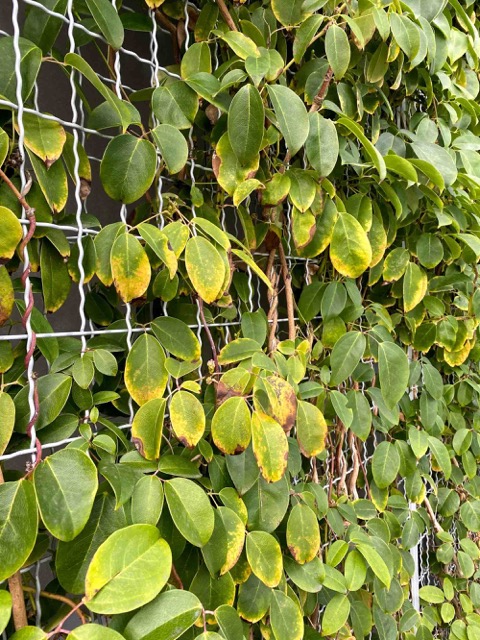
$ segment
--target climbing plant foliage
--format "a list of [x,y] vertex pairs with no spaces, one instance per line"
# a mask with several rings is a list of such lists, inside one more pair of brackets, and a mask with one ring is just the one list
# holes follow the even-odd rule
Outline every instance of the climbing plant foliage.
[[[0,628],[11,640],[122,640],[259,639],[479,640],[480,634],[480,377],[478,261],[480,257],[480,118],[479,95],[480,17],[474,0],[197,0],[150,0],[127,7],[104,0],[45,0],[29,5],[20,38],[0,36],[0,320],[3,337],[29,329],[29,340],[0,340],[0,448],[4,479],[0,489]],[[35,86],[47,66],[79,90],[88,129],[106,135],[100,166],[93,166],[78,131],[37,113]],[[155,18],[172,59],[146,87],[114,90],[123,37],[148,38]],[[80,287],[93,334],[51,337],[56,312],[68,307]],[[89,204],[90,192],[103,192],[120,216],[108,218]],[[33,564],[46,557],[52,572],[37,600]],[[32,439],[37,451],[27,469],[12,464],[10,455],[29,447]],[[88,30],[76,29],[69,49],[62,19],[67,13]],[[79,437],[53,453],[47,444]],[[80,229],[78,237],[55,226]]]

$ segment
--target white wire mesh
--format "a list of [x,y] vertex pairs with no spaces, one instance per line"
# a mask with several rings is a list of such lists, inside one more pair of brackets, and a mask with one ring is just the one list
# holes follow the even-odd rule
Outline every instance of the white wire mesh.
[[[68,51],[82,54],[75,41],[75,32],[80,31],[97,40],[104,42],[102,36],[90,30],[74,18],[73,0],[68,0],[66,15],[51,10],[35,0],[12,0],[12,29],[0,29],[0,35],[13,35],[16,56],[15,75],[17,84],[16,103],[0,98],[0,106],[15,109],[18,128],[18,146],[21,156],[25,158],[23,114],[32,114],[61,124],[73,134],[75,224],[52,223],[39,221],[37,227],[47,229],[58,229],[68,234],[67,239],[78,247],[78,289],[79,299],[77,328],[72,330],[33,333],[31,323],[31,314],[26,314],[25,333],[14,330],[7,334],[0,335],[0,341],[16,342],[25,340],[28,354],[32,349],[32,355],[28,360],[26,370],[29,388],[30,419],[34,419],[36,410],[34,400],[35,382],[33,349],[36,339],[80,338],[84,354],[88,339],[95,336],[126,335],[127,349],[131,348],[135,335],[150,330],[148,326],[136,326],[132,305],[125,304],[125,328],[96,328],[87,318],[85,311],[86,296],[85,291],[84,248],[83,242],[86,237],[95,237],[100,231],[86,225],[84,219],[86,208],[81,196],[79,143],[86,144],[89,159],[98,163],[102,158],[88,152],[88,140],[98,138],[107,142],[112,136],[85,125],[84,114],[76,83],[81,83],[81,78],[71,73],[69,101],[71,112],[70,120],[55,114],[45,114],[38,109],[25,106],[22,97],[22,84],[19,42],[21,27],[19,20],[19,4],[35,7],[62,21],[67,29]],[[100,76],[103,81],[113,86],[118,97],[133,90],[122,75],[122,56],[127,57],[148,70],[153,88],[158,87],[160,73],[176,78],[180,77],[159,64],[161,30],[152,11],[151,15],[152,27],[149,44],[150,58],[145,58],[124,46],[116,52],[114,58],[115,79]],[[423,533],[419,545],[411,550],[415,563],[415,573],[411,583],[411,599],[415,608],[419,608],[418,587],[430,581],[429,568],[430,539],[428,533]],[[351,474],[358,472],[356,457],[360,455],[345,439],[341,446],[342,476],[330,477],[330,457],[324,461],[325,475],[329,481],[324,489],[347,482]],[[249,267],[247,273],[248,299],[244,310],[252,311],[262,307],[262,285]],[[290,271],[297,265],[303,265],[306,284],[311,280],[311,267],[316,261],[291,255],[292,238],[289,230],[287,263]],[[196,161],[193,126],[189,133],[190,160],[188,173],[194,189],[199,171],[212,171]],[[36,431],[32,427],[29,447],[0,456],[0,461],[5,462],[35,456]],[[33,298],[29,267],[28,244],[23,248],[24,300],[27,310]],[[210,322],[209,327],[223,330],[221,340],[228,342],[241,323],[241,319]],[[24,569],[33,572],[36,590],[35,601],[38,624],[41,616],[40,597],[40,565],[49,558],[40,560],[33,568]],[[79,435],[43,444],[45,450],[58,449],[77,440]],[[196,323],[188,325],[196,332],[201,343],[204,333],[200,309],[198,305]],[[158,213],[162,212],[164,204],[164,182],[160,176],[157,185]],[[361,464],[367,466],[374,450],[364,443],[361,453]],[[185,50],[190,44],[188,0],[185,3]],[[131,426],[134,414],[132,401],[130,398],[128,419],[118,427],[127,431]],[[21,188],[25,188],[28,183],[24,164],[20,168]],[[122,222],[127,223],[127,208],[123,205],[117,215]],[[30,223],[25,212],[21,221],[26,237]],[[223,207],[221,214],[222,226],[228,230],[226,211]],[[256,258],[268,258],[269,254],[256,252]],[[165,223],[161,214],[157,220],[161,229]],[[278,324],[289,322],[286,317],[279,317]],[[370,408],[374,413],[376,408],[369,397]],[[192,217],[196,216],[195,206],[191,206]],[[165,315],[169,312],[165,303],[162,308]],[[285,215],[290,219],[290,206]],[[236,229],[239,223],[235,217],[234,224]],[[218,58],[215,51],[215,61],[218,66]],[[196,233],[194,224],[191,232]]]

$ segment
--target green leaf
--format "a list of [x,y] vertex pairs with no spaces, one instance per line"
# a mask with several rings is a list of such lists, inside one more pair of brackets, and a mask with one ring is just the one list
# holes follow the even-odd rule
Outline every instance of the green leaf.
[[335,344],[330,359],[332,374],[330,381],[331,386],[337,386],[352,374],[358,364],[364,353],[366,345],[366,340],[364,336],[361,332],[350,331],[342,336]]
[[22,238],[23,234],[21,225],[17,217],[11,210],[3,206],[0,206],[0,223],[2,227],[2,233],[0,236],[0,259],[7,261],[13,257],[18,244]]
[[[23,116],[23,121],[25,136],[24,140],[26,147],[42,160],[48,169],[60,157],[66,140],[66,134],[64,129],[58,122],[46,119],[26,112]],[[16,124],[16,129],[18,133],[18,124]]]
[[239,591],[237,609],[240,616],[245,620],[252,622],[257,622],[262,619],[270,607],[272,590],[266,587],[252,572],[246,581],[240,584]]
[[180,73],[183,79],[188,78],[197,73],[211,73],[212,71],[210,50],[208,44],[204,42],[192,44],[185,52],[182,58],[180,69]]
[[322,452],[325,448],[327,432],[327,425],[323,414],[317,406],[305,401],[299,401],[297,407],[297,418],[296,423],[297,433],[297,437],[300,449],[304,456],[313,457]]
[[251,56],[256,57],[260,57],[260,52],[253,40],[241,32],[235,31],[227,31],[227,32],[219,34],[222,40],[226,42],[235,54],[244,60]]
[[67,203],[68,195],[68,190],[67,175],[63,164],[60,160],[54,163],[48,169],[42,161],[27,148],[27,153],[37,179],[39,185],[48,204],[54,213],[62,211]]
[[112,277],[115,287],[121,298],[125,302],[129,302],[135,298],[141,297],[147,289],[151,278],[151,269],[147,254],[141,244],[133,235],[126,233],[119,233],[116,238],[113,244],[110,256],[110,265]]
[[381,489],[386,488],[396,480],[400,467],[400,456],[394,444],[383,440],[376,448],[373,455],[372,464],[372,471],[375,484]]
[[346,622],[350,613],[350,602],[345,594],[336,594],[328,603],[323,614],[322,621],[322,635],[327,636],[334,636],[343,626]]
[[451,186],[456,180],[458,174],[455,161],[446,149],[436,144],[417,139],[411,146],[416,156],[420,159],[429,162],[442,176],[446,186]]
[[222,605],[215,610],[215,618],[221,632],[226,639],[227,640],[243,640],[243,631],[242,622],[236,610],[231,605]]
[[371,546],[365,543],[359,543],[356,545],[358,550],[362,555],[378,579],[385,585],[387,589],[390,589],[391,579],[391,575],[388,567],[381,555]]
[[[51,15],[39,7],[29,6],[23,28],[23,35],[38,46],[42,50],[43,54],[47,54],[51,49],[61,29],[63,22],[60,18]],[[64,16],[67,8],[67,0],[43,0],[42,7]]]
[[267,286],[272,291],[272,286],[270,281],[265,274],[258,265],[247,252],[240,249],[232,249],[232,253],[238,257],[250,267],[253,271]]
[[143,524],[135,524],[116,531],[101,545],[94,555],[87,572],[85,583],[86,604],[90,610],[96,613],[115,614],[134,610],[150,602],[161,590],[169,578],[172,564],[172,556],[168,543],[160,537],[160,532],[155,526]]
[[326,33],[325,42],[325,50],[328,62],[334,73],[336,79],[339,80],[344,76],[349,66],[351,57],[349,40],[344,30],[336,24],[332,24]]
[[406,269],[403,282],[403,302],[404,310],[406,313],[414,309],[423,299],[427,291],[427,285],[428,283],[426,274],[418,265],[410,261]]
[[[0,39],[0,59],[3,61],[0,69],[0,94],[10,101],[17,105],[17,100],[16,91],[17,87],[16,76],[16,55],[15,51],[14,38],[10,36],[2,36]],[[34,86],[41,65],[42,53],[40,49],[27,39],[20,37],[18,40],[18,46],[20,54],[20,70],[22,78],[22,87],[21,92],[22,98],[25,102],[30,95]]]
[[350,591],[358,591],[363,585],[366,579],[367,569],[365,561],[360,553],[356,549],[350,551],[346,557],[345,564],[345,578],[348,590]]
[[94,364],[93,366],[92,358],[85,355],[86,354],[81,354],[79,358],[75,362],[72,368],[72,377],[78,386],[83,389],[88,389],[93,380],[95,373]]
[[103,493],[96,498],[88,521],[83,530],[81,535],[69,542],[59,542],[55,558],[55,566],[56,574],[61,585],[66,591],[75,594],[83,594],[86,574],[93,555],[100,546],[111,534],[127,525],[125,513],[122,507],[115,511],[115,500],[113,496],[107,493]]
[[272,0],[271,4],[274,15],[281,24],[286,27],[293,26],[300,23],[307,17],[308,13],[303,7],[304,3],[303,0]]
[[308,160],[315,170],[319,172],[322,177],[328,176],[333,170],[337,162],[339,151],[339,143],[335,125],[333,121],[325,118],[317,112],[309,113],[309,132],[305,147]]
[[154,141],[158,148],[170,174],[175,174],[182,170],[186,164],[188,159],[188,146],[184,136],[176,128],[169,124],[160,124],[151,131]]
[[157,318],[152,323],[152,329],[154,334],[167,352],[169,352],[176,357],[188,361],[197,361],[201,355],[201,349],[198,339],[191,329],[182,321],[176,318],[166,316]]
[[478,533],[480,530],[480,500],[471,500],[464,502],[460,508],[460,516],[462,521],[469,531]]
[[186,246],[185,253],[185,262],[188,275],[194,289],[206,303],[210,303],[214,301],[223,294],[223,288],[226,275],[226,267],[219,252],[214,245],[204,238],[196,236],[189,239]]
[[252,531],[247,535],[246,542],[246,556],[253,572],[267,587],[276,587],[279,583],[283,574],[283,569],[282,556],[280,546],[276,539],[271,534],[261,531]]
[[244,451],[249,445],[251,438],[251,414],[247,403],[244,398],[238,397],[232,397],[223,402],[216,411],[213,417],[211,427],[211,432],[214,443],[225,454],[233,455]]
[[175,81],[163,86],[157,87],[153,93],[152,98],[152,108],[155,115],[160,123],[170,125],[178,129],[189,129],[193,123],[198,110],[198,96],[185,82],[179,81]]
[[162,439],[164,417],[166,401],[162,398],[154,398],[149,400],[139,408],[133,420],[132,427],[132,440],[140,454],[148,460],[156,460],[159,458]]
[[313,38],[316,34],[323,21],[324,17],[320,15],[314,15],[307,18],[296,31],[293,46],[293,56],[296,63],[299,64],[307,50]]
[[292,555],[299,564],[303,564],[308,563],[314,559],[318,552],[320,547],[320,534],[318,520],[313,510],[309,506],[299,503],[294,506],[289,515],[287,526],[286,538],[288,547]]
[[89,623],[78,627],[71,632],[67,637],[67,640],[123,640],[123,636],[114,630],[98,624]]
[[124,30],[123,25],[114,6],[107,0],[86,0],[87,7],[100,30],[110,46],[114,49],[120,49],[123,43],[124,37]]
[[160,518],[163,506],[164,496],[162,481],[156,475],[147,475],[141,477],[136,484],[132,495],[131,504],[131,516],[133,524],[147,524],[155,526]]
[[125,384],[128,391],[137,404],[142,405],[155,398],[161,398],[166,387],[168,379],[168,375],[165,369],[165,354],[159,342],[152,336],[145,333],[140,336],[135,342],[127,358],[125,368]]
[[383,398],[387,407],[393,409],[407,391],[409,378],[409,365],[407,356],[401,347],[392,342],[381,342],[378,346],[379,380]]
[[178,269],[178,259],[170,244],[169,237],[163,231],[151,224],[146,223],[142,223],[137,227],[140,234],[150,248],[165,265],[167,267],[170,279],[174,278]]
[[267,85],[268,94],[273,105],[279,128],[285,140],[289,153],[293,156],[299,151],[307,139],[309,132],[309,118],[304,104],[297,94],[287,87],[280,85]]
[[190,480],[183,478],[175,478],[165,482],[165,494],[170,513],[175,524],[182,535],[194,546],[202,547],[209,541],[214,529],[214,512],[209,500],[203,489]]
[[341,213],[338,218],[335,224],[330,245],[330,257],[333,265],[338,272],[347,277],[356,278],[363,274],[369,266],[372,259],[372,249],[366,233],[358,221],[351,215],[347,213]]
[[10,619],[12,610],[12,596],[8,591],[4,590],[0,590],[0,633],[3,633]]
[[126,232],[126,226],[122,221],[103,227],[99,233],[95,237],[94,242],[96,253],[96,274],[99,280],[106,286],[110,286],[113,282],[113,277],[111,267],[111,251],[115,240],[118,235]]
[[102,159],[100,169],[100,176],[105,191],[112,199],[121,201],[125,204],[129,204],[141,198],[150,187],[154,179],[156,168],[156,155],[154,146],[147,140],[128,134],[122,134],[112,139],[107,146]]
[[3,391],[0,391],[0,418],[1,416],[0,425],[0,456],[4,453],[8,445],[14,429],[15,421],[15,414],[16,410],[14,402],[9,394]]
[[300,608],[296,601],[289,597],[279,590],[274,590],[271,597],[270,614],[270,620],[273,633],[275,640],[301,640],[304,636],[304,622]]
[[13,634],[10,638],[10,640],[47,640],[48,637],[44,631],[38,627],[30,626],[25,627],[21,628]]
[[343,117],[338,119],[337,124],[345,127],[361,142],[372,163],[376,168],[381,181],[386,178],[386,167],[384,159],[377,149],[365,135],[361,126],[349,118]]
[[213,533],[208,542],[202,549],[202,554],[209,571],[213,576],[225,574],[236,565],[244,547],[245,537],[245,526],[238,514],[228,507],[218,507],[215,511],[215,524]]
[[0,580],[4,580],[10,577],[23,566],[33,549],[37,537],[38,519],[35,492],[32,483],[26,479],[14,482],[7,482],[0,485]]
[[388,171],[395,173],[406,180],[414,183],[418,182],[418,175],[413,164],[408,160],[400,156],[393,154],[384,155],[384,161]]
[[276,482],[280,480],[286,471],[288,456],[288,442],[284,431],[277,421],[264,413],[257,411],[252,415],[252,441],[253,451],[262,476],[269,482]]
[[[71,377],[58,373],[53,374],[48,374],[39,378],[37,382],[37,388],[39,403],[39,413],[35,425],[37,431],[45,427],[54,421],[61,412],[69,396],[72,383]],[[30,419],[30,409],[28,400],[29,390],[28,385],[20,390],[15,397],[16,417],[15,428],[16,432],[25,433]]]
[[149,639],[175,640],[191,627],[201,615],[203,607],[199,599],[193,594],[188,591],[180,590],[171,590],[160,594],[157,598],[137,612],[130,620],[123,631],[123,635],[126,640],[145,640]]
[[53,313],[63,306],[68,297],[71,287],[71,281],[67,266],[64,259],[57,250],[50,242],[45,240],[42,244],[40,256],[40,267],[42,275],[42,290],[45,309],[48,312]]
[[93,351],[93,359],[96,369],[101,373],[107,376],[112,377],[116,375],[118,371],[118,366],[117,361],[114,355],[108,351],[104,349],[97,349]]
[[[64,449],[49,456],[36,467],[33,477],[38,504],[42,520],[48,530],[58,539],[64,541],[70,541],[82,531],[90,517],[98,484],[96,467],[87,455],[79,449]],[[77,492],[77,486],[83,487],[81,492]],[[73,476],[79,484],[72,483]]]
[[262,146],[264,127],[264,109],[261,97],[257,89],[252,84],[247,84],[240,89],[234,97],[229,108],[228,121],[228,133],[231,146],[240,163],[248,165],[258,154]]
[[309,593],[316,593],[321,590],[325,574],[324,566],[320,558],[316,557],[311,562],[301,565],[285,555],[284,560],[285,571],[292,582],[301,589]]
[[419,32],[414,23],[410,19],[403,15],[399,15],[395,13],[391,13],[390,18],[390,24],[393,36],[398,45],[404,52],[410,60],[413,60],[419,51],[421,42]]
[[452,466],[449,453],[447,448],[441,440],[437,438],[432,436],[428,436],[429,447],[434,456],[436,460],[438,465],[442,471],[446,480],[450,478],[452,471]]
[[0,128],[0,166],[3,166],[9,152],[9,148],[10,142],[8,135],[4,130]]
[[444,602],[446,598],[443,591],[439,588],[434,586],[429,585],[420,588],[419,593],[421,599],[426,602],[436,604],[440,604]]
[[244,182],[238,185],[233,195],[233,201],[235,206],[238,207],[251,193],[255,191],[263,188],[263,184],[259,180],[255,179],[249,179]]
[[206,421],[205,414],[202,404],[193,394],[186,391],[178,391],[172,395],[169,408],[170,418],[173,431],[177,439],[187,448],[194,448],[202,437],[204,433]]

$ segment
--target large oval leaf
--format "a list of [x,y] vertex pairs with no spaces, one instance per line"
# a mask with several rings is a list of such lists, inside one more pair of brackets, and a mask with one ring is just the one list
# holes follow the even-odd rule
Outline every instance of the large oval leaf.
[[257,156],[262,145],[264,126],[264,109],[261,97],[257,89],[252,84],[247,84],[240,89],[234,97],[229,108],[228,121],[228,133],[231,146],[240,163],[248,165]]
[[288,442],[284,431],[278,422],[264,413],[257,411],[253,413],[252,422],[252,439],[253,451],[262,475],[269,482],[276,482],[280,480],[284,474],[287,467],[288,455]]
[[330,247],[330,255],[332,263],[336,270],[341,274],[347,277],[356,278],[363,274],[369,266],[372,259],[372,249],[365,231],[358,221],[351,215],[347,213],[341,213],[336,222],[333,231]]
[[243,451],[248,447],[251,437],[251,415],[247,403],[244,398],[238,397],[233,397],[227,399],[217,410],[213,417],[211,427],[212,437],[215,444],[222,452],[232,455]]
[[172,557],[169,545],[160,535],[159,529],[151,525],[135,524],[114,532],[98,549],[91,562],[86,576],[85,585],[86,603],[89,609],[97,613],[112,614],[131,611],[148,603],[159,593],[169,578],[172,564]]
[[390,442],[384,441],[379,444],[375,449],[372,461],[372,471],[375,484],[381,489],[386,488],[395,480],[400,468],[400,456],[394,444]]
[[35,544],[38,526],[38,517],[35,493],[32,483],[26,479],[14,482],[8,482],[0,485],[0,581],[7,579],[20,569],[28,558]]
[[155,398],[161,398],[166,387],[168,376],[165,367],[165,354],[159,342],[152,336],[145,333],[140,336],[135,342],[127,358],[125,369],[125,383],[128,391],[137,404],[142,405]]
[[174,434],[183,445],[189,448],[194,448],[204,434],[206,421],[205,414],[202,404],[193,394],[186,391],[177,391],[172,397],[169,408],[170,412],[170,417]]
[[317,554],[320,546],[320,534],[318,520],[313,510],[305,504],[298,503],[294,506],[290,513],[287,524],[287,545],[292,555],[299,564],[307,563],[313,560]]
[[267,587],[274,587],[278,585],[283,575],[283,567],[281,550],[278,542],[271,534],[261,531],[253,531],[247,535],[246,544],[246,555],[253,572]]
[[332,371],[330,382],[331,386],[337,386],[352,374],[358,364],[364,353],[366,345],[366,338],[361,332],[351,331],[342,336],[335,344],[330,359],[330,363]]
[[144,249],[137,238],[127,233],[122,233],[119,229],[112,247],[110,258],[110,265],[111,275],[116,288],[120,296],[124,302],[129,302],[135,298],[141,297],[147,289],[150,282],[151,274],[150,262]]
[[392,408],[397,404],[407,390],[409,378],[409,365],[407,356],[403,350],[399,346],[392,342],[383,342],[378,345],[379,380],[383,398],[387,407]]
[[225,263],[220,255],[218,250],[209,241],[201,237],[197,236],[191,238],[187,243],[185,251],[185,260],[187,272],[194,289],[206,303],[211,303],[222,295],[226,272],[226,268]]
[[309,131],[309,118],[304,104],[297,94],[287,87],[279,85],[267,85],[268,94],[273,105],[278,122],[279,127],[291,156],[295,155],[300,149],[306,141]]
[[202,613],[203,608],[199,599],[193,594],[187,591],[173,590],[164,592],[149,604],[145,606],[130,619],[123,633],[126,640],[175,640],[193,626]]
[[144,195],[152,183],[155,175],[156,165],[156,154],[154,146],[147,140],[128,134],[123,134],[112,139],[106,149],[100,167],[100,175],[105,191],[112,199],[121,201],[127,204],[134,202]]
[[271,597],[270,614],[271,625],[275,640],[301,640],[304,636],[304,623],[301,611],[298,604],[281,590],[274,590]]
[[[49,456],[36,467],[33,478],[39,509],[43,522],[48,530],[59,540],[68,541],[76,537],[84,528],[89,518],[98,486],[96,467],[87,455],[79,449],[64,449]],[[72,483],[72,476],[76,481]],[[77,490],[81,485],[81,492]]]
[[334,122],[321,116],[318,112],[313,112],[309,114],[309,132],[305,147],[308,160],[315,170],[319,172],[322,177],[326,177],[331,173],[337,162],[339,151],[339,144],[337,132]]
[[194,546],[202,547],[209,541],[214,529],[214,511],[204,490],[190,480],[183,478],[175,478],[165,483],[165,495],[172,519],[182,535]]
[[152,328],[153,332],[166,351],[170,352],[174,356],[183,360],[192,361],[197,361],[201,355],[201,349],[199,341],[197,337],[193,332],[183,321],[176,318],[166,316],[155,319],[152,323]]

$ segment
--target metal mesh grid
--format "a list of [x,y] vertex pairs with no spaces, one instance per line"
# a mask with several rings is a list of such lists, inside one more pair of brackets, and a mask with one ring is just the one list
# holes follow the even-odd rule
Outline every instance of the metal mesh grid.
[[[71,114],[69,118],[44,113],[38,109],[39,95],[36,87],[35,108],[26,107],[22,99],[22,84],[19,41],[21,29],[20,12],[29,4],[60,20],[65,26],[69,52],[82,55],[82,48],[76,45],[75,32],[80,31],[97,40],[105,42],[104,38],[76,21],[73,10],[73,0],[68,0],[66,15],[52,11],[36,0],[7,0],[11,5],[11,25],[2,25],[0,35],[13,35],[15,46],[16,103],[0,98],[0,106],[15,109],[18,128],[18,146],[21,156],[25,158],[23,114],[31,114],[59,123],[73,134],[74,170],[74,210],[75,224],[37,222],[38,227],[58,229],[66,233],[68,242],[77,244],[79,281],[77,285],[79,298],[76,329],[49,333],[34,333],[31,322],[32,307],[35,303],[30,275],[28,241],[23,246],[23,275],[25,312],[24,331],[12,330],[7,334],[0,335],[0,341],[26,341],[26,373],[28,379],[31,426],[30,447],[1,456],[0,461],[35,459],[36,448],[35,415],[35,362],[33,353],[37,339],[72,337],[80,338],[83,352],[87,349],[87,340],[93,336],[126,335],[127,349],[131,348],[134,335],[150,330],[144,326],[136,326],[131,304],[124,305],[125,328],[97,328],[87,317],[85,310],[86,296],[89,286],[85,281],[83,238],[97,235],[99,230],[84,225],[83,214],[87,212],[87,206],[80,194],[79,158],[78,147],[79,143],[85,146],[90,160],[98,164],[102,158],[88,151],[90,137],[108,141],[112,136],[86,126],[85,114],[76,86],[77,81],[81,87],[82,79],[75,71],[70,76],[69,101]],[[115,79],[99,75],[102,81],[112,86],[119,98],[125,90],[128,94],[134,90],[122,75],[122,64],[128,57],[150,74],[152,88],[159,85],[159,73],[180,77],[159,64],[159,54],[162,48],[167,47],[170,34],[159,26],[153,10],[151,14],[152,30],[148,33],[150,57],[146,58],[129,48],[121,47],[115,54],[114,61]],[[377,437],[374,433],[372,443],[365,443],[361,450],[351,446],[348,437],[342,442],[340,455],[342,468],[341,476],[331,477],[329,457],[324,464],[324,476],[329,479],[324,489],[341,484],[353,484],[371,458]],[[421,537],[419,544],[411,550],[415,565],[415,573],[411,582],[411,600],[414,607],[420,609],[418,590],[420,586],[430,583],[429,558],[431,551],[431,536],[426,531]],[[248,298],[244,308],[251,311],[262,307],[262,283],[248,267]],[[51,560],[47,555],[32,566],[21,571],[31,573],[35,584],[34,596],[38,625],[41,617],[40,590],[40,567]],[[196,162],[193,150],[193,126],[189,134],[190,149],[189,176],[193,187],[200,175],[213,170]],[[211,322],[208,327],[222,329],[221,342],[227,343],[242,321],[241,320]],[[306,284],[310,281],[310,265],[316,261],[292,255],[285,255],[290,271],[295,267],[304,268]],[[41,444],[44,450],[58,449],[80,438],[76,436],[57,441]],[[202,345],[204,333],[198,307],[196,323],[189,325],[197,334]],[[190,43],[188,6],[193,3],[185,2],[185,49]],[[130,398],[128,420],[117,426],[123,430],[129,430],[133,419],[133,406]],[[117,220],[127,222],[127,208],[124,204],[114,212]],[[21,189],[28,187],[28,176],[24,164],[20,168]],[[21,223],[27,239],[30,222],[27,212],[23,211]],[[163,190],[165,178],[159,178],[158,195],[161,210],[163,203]],[[287,317],[278,317],[280,325],[289,321]],[[226,230],[224,209],[220,218]],[[269,254],[255,253],[258,258],[266,258]],[[168,314],[167,303],[163,303],[163,314]],[[375,414],[376,408],[368,397],[371,409]],[[159,215],[159,226],[163,227],[163,219]],[[128,2],[123,5],[124,10],[129,10]],[[288,245],[290,249],[292,240],[289,234]],[[411,504],[411,512],[415,512],[415,505]],[[288,220],[291,212],[287,210],[286,215]],[[193,206],[192,215],[197,215]],[[215,52],[214,59],[219,63]]]

